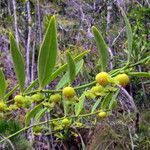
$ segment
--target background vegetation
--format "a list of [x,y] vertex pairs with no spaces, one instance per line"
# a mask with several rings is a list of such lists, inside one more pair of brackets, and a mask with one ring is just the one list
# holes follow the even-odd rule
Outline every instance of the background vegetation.
[[[149,17],[150,11],[148,0],[135,0],[129,1],[125,0],[120,1],[116,0],[62,0],[55,1],[41,0],[0,0],[0,67],[2,67],[7,79],[8,92],[18,83],[12,66],[12,61],[10,57],[9,31],[13,31],[16,40],[26,61],[25,67],[26,75],[26,87],[37,78],[37,60],[39,52],[39,48],[41,44],[50,19],[55,14],[57,19],[58,39],[59,46],[58,57],[56,64],[57,68],[63,65],[67,61],[66,56],[66,50],[70,49],[71,56],[76,56],[88,49],[90,52],[84,56],[84,63],[82,68],[73,83],[73,86],[78,86],[94,80],[96,74],[100,72],[99,57],[92,30],[91,29],[94,24],[101,32],[104,38],[109,47],[110,62],[109,63],[109,70],[113,70],[121,67],[125,65],[128,58],[128,45],[126,33],[125,22],[119,7],[123,9],[127,16],[131,25],[133,36],[133,40],[131,58],[131,62],[135,64],[150,55],[149,48],[149,35],[150,21]],[[30,135],[30,131],[19,134],[0,145],[2,149],[13,149],[24,150],[33,148],[38,149],[82,149],[85,147],[90,150],[97,149],[103,150],[106,149],[129,149],[146,150],[150,149],[150,130],[149,126],[150,106],[149,100],[150,84],[149,78],[139,77],[141,78],[133,77],[132,76],[130,84],[124,90],[134,99],[134,104],[128,102],[129,97],[119,94],[119,98],[125,103],[123,106],[119,105],[113,112],[111,117],[100,121],[98,124],[90,126],[91,117],[81,122],[87,126],[91,127],[87,129],[85,126],[74,129],[67,131],[62,129],[58,134],[48,133],[43,135],[39,134]],[[0,113],[1,118],[0,125],[0,134],[2,139],[23,128],[25,113],[24,109],[20,109],[19,111],[15,111],[11,114],[6,114]],[[150,61],[149,61],[136,65],[133,71],[142,72],[149,72],[150,66]],[[46,86],[46,89],[52,89],[56,87],[63,74],[55,79],[51,84]],[[15,93],[10,96],[8,100],[10,100],[17,94],[19,94],[19,89]],[[86,102],[86,107],[92,106],[91,100]],[[80,95],[84,90],[80,90]],[[130,69],[127,73],[130,75]],[[82,62],[80,62],[79,67]],[[137,111],[135,111],[135,106]]]

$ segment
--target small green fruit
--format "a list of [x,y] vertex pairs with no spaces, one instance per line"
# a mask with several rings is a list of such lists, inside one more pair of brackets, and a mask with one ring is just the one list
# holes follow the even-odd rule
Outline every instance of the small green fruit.
[[53,94],[55,95],[51,95],[49,100],[51,101],[49,102],[55,102],[56,103],[60,101],[61,99],[61,95],[59,94]]
[[40,126],[34,126],[33,128],[33,132],[38,133],[40,133],[42,131],[42,127]]
[[70,87],[66,87],[63,89],[63,93],[64,97],[69,98],[73,98],[76,94],[75,90],[73,89],[75,88]]
[[66,126],[70,125],[70,120],[66,118],[62,120],[62,125]]
[[92,87],[90,91],[92,91],[90,92],[97,96],[102,92],[103,88],[101,85],[97,85],[97,86]]
[[23,103],[24,101],[24,97],[21,95],[17,95],[14,97],[14,101],[17,103]]
[[0,105],[0,111],[5,111],[7,109],[7,105],[3,102],[1,100]]
[[15,110],[19,108],[15,105],[10,105],[8,109],[8,110],[12,111],[13,110]]
[[95,78],[96,82],[103,86],[107,84],[109,82],[109,78],[110,78],[109,74],[105,72],[99,72],[101,73],[97,74]]
[[39,93],[32,95],[31,98],[33,101],[34,102],[40,102],[45,98],[43,94]]
[[87,91],[84,92],[84,93],[86,97],[86,98],[90,99],[94,99],[96,97],[95,94],[94,94],[89,90]]
[[54,102],[50,103],[48,102],[44,102],[43,105],[48,108],[54,108],[55,104]]
[[120,85],[124,87],[128,84],[130,80],[128,75],[126,74],[120,74],[118,75],[114,78],[117,82],[118,80],[119,85]]
[[25,108],[29,108],[31,105],[31,98],[28,96],[27,95],[24,99],[23,107]]
[[107,116],[107,113],[103,111],[100,111],[98,115],[99,117],[104,118]]

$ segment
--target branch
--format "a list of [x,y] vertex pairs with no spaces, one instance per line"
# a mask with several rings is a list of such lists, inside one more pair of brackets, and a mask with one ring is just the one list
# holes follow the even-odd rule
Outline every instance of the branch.
[[27,15],[28,21],[27,19],[28,23],[28,33],[27,44],[26,59],[26,83],[28,84],[30,81],[30,50],[31,36],[31,21],[30,6],[30,1],[27,1]]
[[12,0],[13,6],[13,10],[14,22],[15,32],[15,36],[17,44],[19,44],[19,38],[18,27],[17,20],[16,7],[16,1],[14,0]]
[[53,122],[58,121],[60,121],[65,118],[71,119],[72,118],[86,117],[98,114],[99,112],[98,110],[97,112],[85,114],[76,116],[71,116],[58,118],[50,120],[45,121],[35,124],[25,127],[18,131],[7,137],[6,137],[0,141],[0,143],[4,142],[4,141],[9,139],[21,133],[22,132],[27,130],[35,126],[39,126],[44,124]]

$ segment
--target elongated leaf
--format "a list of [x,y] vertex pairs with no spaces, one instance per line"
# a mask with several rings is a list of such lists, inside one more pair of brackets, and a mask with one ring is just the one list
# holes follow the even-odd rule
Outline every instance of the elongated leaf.
[[46,86],[47,82],[46,82],[49,77],[50,76],[51,76],[53,70],[56,62],[57,52],[57,36],[56,23],[55,16],[53,16],[50,21],[47,29],[46,32],[43,42],[40,49],[38,60],[38,78],[40,86],[41,90],[42,89]]
[[117,105],[117,100],[116,99],[112,99],[110,102],[109,106],[109,110],[115,109]]
[[8,99],[17,89],[19,86],[19,85],[18,83],[15,87],[4,96],[4,99]]
[[75,109],[75,114],[78,116],[80,114],[84,107],[85,95],[83,93],[79,99],[79,102],[76,104]]
[[28,126],[31,120],[42,108],[42,104],[38,104],[40,105],[35,106],[30,112],[26,114],[25,119],[25,125]]
[[76,73],[75,63],[70,53],[71,52],[67,52],[66,54],[67,58],[67,61],[69,73],[70,84],[74,81]]
[[35,121],[37,122],[41,121],[40,120],[46,112],[48,109],[49,108],[44,108],[39,111],[38,112],[35,116]]
[[132,49],[133,37],[131,26],[127,17],[125,13],[121,7],[120,8],[120,9],[122,13],[122,15],[124,19],[126,26],[127,41],[128,43],[128,64],[131,58]]
[[[66,85],[69,81],[69,74],[67,71],[58,83],[56,87],[57,90],[61,88]],[[79,73],[83,65],[83,62],[85,61],[82,60],[80,61],[76,64],[76,75]]]
[[30,92],[34,86],[36,86],[38,83],[38,79],[35,79],[24,91],[24,93]]
[[[64,71],[67,70],[67,64],[62,65],[60,68],[59,68],[53,73],[52,74],[47,80],[46,83],[48,84],[52,81],[59,75]],[[87,51],[89,50],[85,51],[82,53],[78,55],[74,58],[74,61],[77,62],[81,60],[89,51]]]
[[4,74],[1,68],[0,70],[0,99],[4,97],[6,90],[6,82]]
[[63,102],[63,106],[64,112],[64,116],[67,116],[68,114],[68,109],[69,111],[68,107],[68,103],[65,99],[64,97]]
[[117,105],[117,97],[119,93],[120,90],[117,90],[115,94],[113,94],[112,98],[109,104],[109,108],[110,110],[114,109]]
[[112,98],[112,93],[108,93],[110,94],[107,94],[103,101],[102,100],[101,109],[105,109],[109,107],[109,104]]
[[92,108],[91,113],[92,113],[96,110],[99,105],[101,101],[101,98],[99,98],[95,103]]
[[145,77],[150,78],[150,72],[130,72],[128,73],[130,76],[141,77]]
[[[53,73],[52,74],[48,79],[47,78],[46,84],[48,84],[52,81],[59,75],[66,70],[67,70],[67,64],[62,65],[60,68],[59,68]],[[33,87],[38,84],[38,79],[35,79],[27,88],[24,92],[25,93],[30,92]],[[89,51],[87,51],[89,50],[85,51],[82,53],[78,55],[74,58],[74,61],[77,62],[81,60]]]
[[105,71],[107,67],[108,63],[109,59],[108,61],[109,57],[108,52],[108,47],[103,38],[101,34],[96,27],[93,26],[92,29],[96,43],[98,49],[100,60],[99,60],[101,64],[100,63],[103,72],[104,71]]
[[20,88],[23,93],[25,81],[25,65],[23,57],[20,51],[14,38],[12,34],[10,32],[9,36],[10,40],[10,49],[13,62],[14,69],[17,77]]

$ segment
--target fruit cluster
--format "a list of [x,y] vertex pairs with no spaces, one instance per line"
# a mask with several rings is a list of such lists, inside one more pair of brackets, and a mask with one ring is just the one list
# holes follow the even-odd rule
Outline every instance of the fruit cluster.
[[[2,113],[8,110],[11,111],[15,110],[19,108],[30,108],[30,107],[32,103],[37,104],[42,103],[44,107],[51,108],[53,109],[55,105],[59,106],[62,104],[62,100],[67,101],[65,102],[72,103],[74,107],[76,103],[78,103],[79,98],[78,100],[77,94],[74,88],[70,86],[67,87],[66,87],[62,90],[62,94],[60,94],[60,91],[57,91],[50,95],[46,96],[46,95],[39,92],[32,95],[31,96],[17,95],[14,98],[14,104],[9,105],[9,108],[6,103],[2,101],[0,103],[0,112]],[[125,87],[128,84],[130,80],[128,76],[125,73],[117,75],[118,76],[112,77],[107,73],[105,72],[101,72],[96,75],[95,80],[96,85],[90,88],[92,89],[89,90],[84,92],[86,98],[90,99],[94,99],[101,96],[104,96],[110,92],[114,91],[118,88],[117,84],[118,85]],[[65,128],[70,126],[72,121],[68,118],[70,117],[65,117],[67,118],[62,119],[60,124],[55,125],[55,128]],[[100,109],[97,114],[98,114],[98,117],[103,118],[107,117],[109,113],[105,110]],[[35,126],[34,128],[34,132],[37,133],[38,133],[42,131],[42,127],[38,126]]]
[[102,73],[97,74],[95,78],[96,81],[99,85],[104,86],[108,84],[109,83],[115,83],[124,87],[129,83],[129,78],[127,74],[123,73],[124,74],[119,74],[116,76],[112,78],[109,74],[105,72],[100,72]]

